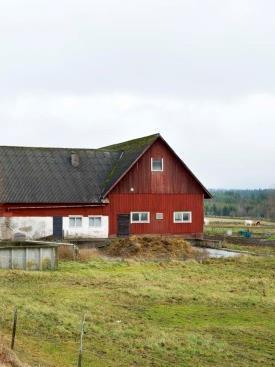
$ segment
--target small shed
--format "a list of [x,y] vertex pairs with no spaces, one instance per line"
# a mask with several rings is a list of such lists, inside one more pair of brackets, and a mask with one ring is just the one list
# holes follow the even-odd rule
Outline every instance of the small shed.
[[12,242],[0,241],[0,269],[11,269],[34,270],[56,270],[58,265],[58,244],[47,242],[32,241]]

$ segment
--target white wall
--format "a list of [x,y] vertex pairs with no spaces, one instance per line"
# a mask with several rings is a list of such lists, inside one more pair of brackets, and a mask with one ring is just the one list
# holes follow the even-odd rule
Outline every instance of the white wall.
[[67,238],[77,237],[88,238],[108,238],[109,230],[109,217],[107,216],[101,216],[101,227],[95,227],[97,228],[89,227],[89,217],[82,217],[82,227],[74,228],[69,227],[69,217],[63,217],[63,225],[64,237]]
[[0,239],[12,239],[15,233],[21,233],[25,234],[27,239],[36,239],[52,235],[53,231],[53,217],[0,217]]
[[[52,235],[53,233],[53,217],[0,217],[0,239],[13,239],[15,233],[24,233],[27,239],[37,239]],[[63,228],[64,238],[82,237],[83,238],[108,238],[109,230],[109,220],[108,216],[101,216],[101,227],[94,228],[89,226],[89,217],[82,217],[82,227],[76,228],[69,228],[69,217],[63,217]]]

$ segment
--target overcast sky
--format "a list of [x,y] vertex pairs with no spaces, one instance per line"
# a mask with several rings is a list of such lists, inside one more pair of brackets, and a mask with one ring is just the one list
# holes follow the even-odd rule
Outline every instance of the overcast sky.
[[0,145],[13,145],[84,147],[93,148],[157,132],[161,134],[208,188],[275,188],[275,0],[46,0],[2,0],[0,4]]

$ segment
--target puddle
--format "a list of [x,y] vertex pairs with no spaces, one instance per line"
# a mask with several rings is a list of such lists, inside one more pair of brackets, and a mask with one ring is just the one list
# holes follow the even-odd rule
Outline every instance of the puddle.
[[203,250],[207,252],[210,258],[224,258],[240,256],[242,254],[238,252],[224,250],[220,249],[216,249],[201,247],[195,247],[202,250]]

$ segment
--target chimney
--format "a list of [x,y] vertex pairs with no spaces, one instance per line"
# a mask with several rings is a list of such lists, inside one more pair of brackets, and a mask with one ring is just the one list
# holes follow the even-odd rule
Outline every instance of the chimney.
[[80,158],[78,154],[74,152],[72,152],[71,155],[71,165],[74,167],[78,167],[80,163]]

